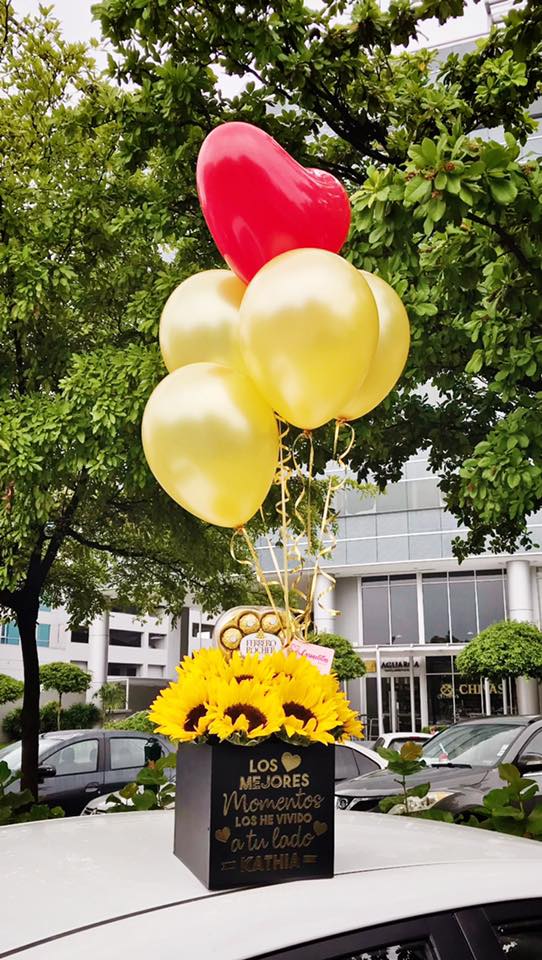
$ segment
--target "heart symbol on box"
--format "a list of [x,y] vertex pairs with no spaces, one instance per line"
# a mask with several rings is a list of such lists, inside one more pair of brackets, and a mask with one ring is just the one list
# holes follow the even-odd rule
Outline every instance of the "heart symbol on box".
[[285,752],[281,757],[281,761],[283,766],[288,773],[294,770],[300,765],[302,761],[300,756],[296,754],[292,754],[289,752]]
[[226,826],[222,828],[215,831],[215,837],[218,841],[222,843],[226,843],[230,837],[231,831],[229,827]]
[[327,824],[323,822],[316,820],[313,824],[313,829],[316,836],[322,836],[327,832],[328,828]]
[[232,270],[246,283],[270,260],[287,251],[307,247],[325,249],[337,254],[346,239],[350,224],[350,204],[345,190],[336,178],[325,171],[303,167],[269,135],[251,124],[240,122],[228,122],[214,129],[206,139],[199,153],[196,176],[199,199],[206,222],[220,252]]

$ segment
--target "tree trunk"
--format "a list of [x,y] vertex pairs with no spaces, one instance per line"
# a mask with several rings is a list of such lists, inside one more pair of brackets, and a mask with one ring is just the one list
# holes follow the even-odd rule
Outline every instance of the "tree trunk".
[[57,714],[57,728],[58,732],[60,730],[61,722],[61,707],[62,693],[60,692],[58,693]]
[[20,636],[24,671],[24,689],[22,713],[22,745],[21,788],[30,790],[36,799],[38,795],[38,752],[40,691],[39,670],[39,663],[36,638],[36,631],[39,606],[39,598],[33,598],[30,602],[23,604],[15,613]]

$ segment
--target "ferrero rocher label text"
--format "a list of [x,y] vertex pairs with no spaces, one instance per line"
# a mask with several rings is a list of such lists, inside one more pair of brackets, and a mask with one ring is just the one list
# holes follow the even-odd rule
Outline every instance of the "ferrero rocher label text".
[[271,882],[288,879],[332,875],[333,866],[334,764],[334,747],[288,748],[287,744],[268,742],[255,747],[219,747],[213,769],[211,835],[211,873],[215,881],[212,886],[232,886],[238,883]]

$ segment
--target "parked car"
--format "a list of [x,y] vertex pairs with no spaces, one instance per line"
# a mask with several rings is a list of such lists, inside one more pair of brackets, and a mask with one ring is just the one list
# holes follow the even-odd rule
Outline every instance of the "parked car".
[[172,853],[174,814],[168,811],[41,822],[0,828],[0,856],[2,864],[2,922],[0,930],[0,953],[15,960],[113,960],[121,955],[134,960],[170,957],[174,943],[180,956],[202,960],[244,960],[265,956],[266,960],[324,960],[339,958],[438,960],[498,960],[504,956],[526,960],[542,957],[542,844],[453,825],[375,815],[337,814],[335,878],[299,881],[226,892],[208,891]]
[[335,779],[336,783],[385,768],[387,764],[375,751],[369,748],[363,743],[356,741],[346,741],[344,744],[335,744]]
[[[507,716],[485,718],[460,722],[433,736],[424,746],[422,756],[429,767],[409,778],[409,786],[429,782],[438,807],[457,813],[468,811],[480,804],[484,796],[492,789],[504,785],[499,777],[498,766],[502,763],[513,763],[527,776],[539,781],[542,789],[542,717],[517,717]],[[375,772],[341,784],[336,789],[338,809],[378,811],[379,800],[398,793],[396,774]]]
[[400,751],[401,747],[407,742],[413,742],[422,744],[431,739],[432,735],[416,732],[397,732],[380,735],[372,745],[372,749],[376,751],[381,747]]
[[[163,756],[173,749],[166,737],[134,731],[92,729],[88,730],[60,731],[42,734],[39,738],[39,799],[52,806],[60,805],[67,815],[78,815],[92,797],[117,790],[133,780],[146,762],[145,748],[153,741],[158,744]],[[21,741],[0,749],[0,760],[6,761],[13,773],[21,767]]]

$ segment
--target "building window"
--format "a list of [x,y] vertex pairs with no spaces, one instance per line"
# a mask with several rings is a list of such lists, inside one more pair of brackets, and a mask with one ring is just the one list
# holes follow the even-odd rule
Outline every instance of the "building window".
[[129,647],[141,647],[141,640],[142,636],[141,632],[116,629],[110,629],[109,634],[109,645]]
[[110,608],[112,613],[121,613],[128,614],[134,616],[140,615],[141,611],[136,607],[127,603],[125,605],[120,601],[116,600],[114,605]]
[[69,662],[83,670],[87,671],[88,667],[88,661],[72,660]]
[[419,643],[417,599],[416,576],[390,578],[390,585],[391,641],[395,644],[411,645]]
[[149,648],[154,649],[159,649],[163,650],[166,646],[166,635],[157,633],[149,633],[148,642]]
[[456,571],[448,573],[430,574],[423,575],[423,594],[426,643],[441,643],[449,642],[466,643],[489,625],[505,618],[506,614],[505,601],[505,587],[504,570],[483,570],[481,571]]
[[478,571],[476,575],[476,586],[478,610],[479,630],[483,630],[491,624],[505,619],[506,615],[505,604],[505,580],[501,570],[489,570],[487,571]]
[[419,642],[416,582],[415,575],[368,577],[362,579],[363,644],[370,646],[378,646],[390,644],[411,645]]
[[12,645],[19,644],[20,638],[18,627],[14,621],[11,621],[0,625],[0,644],[7,644]]
[[79,626],[75,628],[77,629],[71,631],[71,643],[89,643],[89,632],[88,627]]
[[453,572],[448,575],[452,642],[467,643],[478,633],[477,624],[475,588],[476,586],[474,577],[472,573],[468,574]]
[[374,646],[390,644],[388,593],[388,577],[376,578],[363,578],[362,584],[363,644]]
[[50,637],[50,624],[38,624],[37,629],[37,646],[45,647],[49,647]]
[[138,676],[139,666],[135,664],[109,663],[108,666],[108,676],[115,676],[134,677]]

